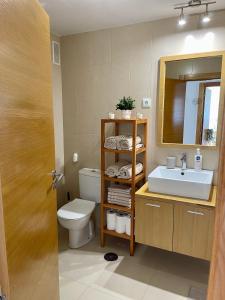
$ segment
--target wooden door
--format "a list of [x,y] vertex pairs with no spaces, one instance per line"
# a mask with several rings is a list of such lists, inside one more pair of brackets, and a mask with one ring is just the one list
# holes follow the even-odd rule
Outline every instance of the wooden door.
[[173,247],[173,251],[179,253],[185,254],[191,256],[208,260],[212,259],[211,258],[212,246],[213,239],[214,219],[214,209],[207,209],[199,207],[187,205],[175,205],[174,212],[174,228]]
[[0,0],[0,150],[0,177],[1,181],[0,214],[1,225],[0,229],[1,259],[5,264],[1,267],[0,278],[3,292],[7,294],[7,299],[14,300],[37,300],[41,299],[52,300],[58,300],[58,278],[56,196],[51,187],[52,179],[48,174],[54,169],[54,151],[51,74],[50,43],[49,21],[47,15],[36,0]]
[[148,200],[140,199],[136,199],[136,209],[135,213],[136,217],[135,230],[135,240],[140,243],[156,247],[167,250],[172,251],[172,246],[173,224],[173,205],[157,201]]
[[172,79],[166,78],[165,83],[165,89],[164,112],[163,136],[163,143],[183,143],[184,116],[185,108],[186,83],[186,81],[182,80]]
[[[207,300],[224,300],[225,298],[225,240],[225,111],[223,110],[222,124],[218,124],[221,129],[220,146],[219,168],[218,173],[217,205],[216,206],[216,218],[215,227],[213,248],[212,259],[210,267],[210,273]],[[223,56],[221,76],[221,91],[220,93],[222,104],[225,100],[225,52]]]

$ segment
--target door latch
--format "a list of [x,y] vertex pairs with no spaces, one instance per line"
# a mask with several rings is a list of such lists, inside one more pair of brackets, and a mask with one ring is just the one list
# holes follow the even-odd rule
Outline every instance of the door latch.
[[63,173],[58,173],[56,172],[58,171],[54,170],[48,175],[52,176],[52,181],[53,179],[52,184],[52,188],[55,189],[57,188],[59,182],[63,179],[64,175]]

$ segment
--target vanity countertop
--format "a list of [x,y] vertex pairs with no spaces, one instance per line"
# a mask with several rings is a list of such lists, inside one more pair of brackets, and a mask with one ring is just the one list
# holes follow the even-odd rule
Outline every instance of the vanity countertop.
[[209,200],[204,200],[189,198],[171,195],[156,193],[150,192],[148,189],[148,182],[146,182],[136,193],[136,198],[147,198],[153,200],[159,200],[171,202],[172,201],[182,203],[200,205],[207,207],[215,207],[216,205],[216,200],[217,188],[216,186],[212,186],[212,187]]

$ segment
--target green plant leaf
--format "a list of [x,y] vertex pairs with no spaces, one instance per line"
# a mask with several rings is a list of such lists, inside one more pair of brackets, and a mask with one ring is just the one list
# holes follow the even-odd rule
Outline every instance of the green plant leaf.
[[135,102],[136,100],[131,98],[130,96],[126,98],[125,96],[121,99],[119,99],[119,103],[116,106],[116,110],[133,110],[135,107]]

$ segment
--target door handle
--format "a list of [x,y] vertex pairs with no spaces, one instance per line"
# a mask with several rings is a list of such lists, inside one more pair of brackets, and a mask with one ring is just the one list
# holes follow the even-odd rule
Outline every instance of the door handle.
[[199,212],[188,210],[187,212],[191,214],[199,215],[204,216],[204,213],[200,212]]
[[155,208],[160,208],[160,205],[148,203],[145,203],[146,206],[157,207]]
[[63,173],[58,173],[56,172],[58,171],[54,170],[50,173],[49,174],[52,178],[52,188],[55,189],[56,189],[58,185],[61,181],[63,179],[64,175]]

